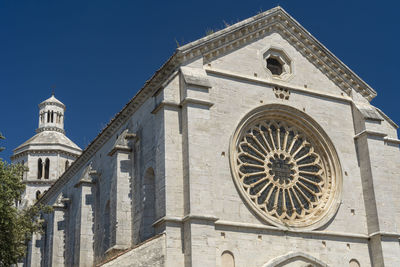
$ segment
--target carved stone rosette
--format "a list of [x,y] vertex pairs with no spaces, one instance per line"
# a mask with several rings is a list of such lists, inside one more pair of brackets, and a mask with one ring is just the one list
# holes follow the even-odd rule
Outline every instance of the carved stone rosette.
[[235,184],[243,198],[257,214],[271,224],[287,228],[316,229],[328,221],[336,212],[339,205],[342,182],[342,173],[337,154],[331,141],[319,125],[306,114],[293,108],[281,105],[268,105],[257,109],[246,116],[239,125],[232,139],[230,155],[231,168]]

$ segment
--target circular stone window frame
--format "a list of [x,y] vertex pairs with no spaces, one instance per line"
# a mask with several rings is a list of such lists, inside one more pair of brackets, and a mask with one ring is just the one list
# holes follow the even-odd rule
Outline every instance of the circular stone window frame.
[[[230,158],[230,167],[233,180],[240,196],[256,215],[264,221],[279,228],[287,230],[315,230],[325,225],[338,211],[341,201],[343,178],[342,168],[340,162],[337,152],[331,140],[319,124],[307,114],[295,108],[279,104],[269,104],[257,108],[251,111],[241,119],[234,133],[231,137],[229,150]],[[290,223],[284,222],[262,210],[253,201],[245,190],[240,181],[237,162],[238,146],[246,130],[252,125],[265,119],[268,120],[280,120],[290,124],[300,130],[307,138],[313,142],[317,141],[318,146],[316,147],[318,151],[323,150],[324,164],[328,164],[330,168],[331,184],[331,191],[328,195],[328,199],[325,204],[323,209],[315,212],[318,216],[306,222],[302,221],[299,223],[295,221]]]

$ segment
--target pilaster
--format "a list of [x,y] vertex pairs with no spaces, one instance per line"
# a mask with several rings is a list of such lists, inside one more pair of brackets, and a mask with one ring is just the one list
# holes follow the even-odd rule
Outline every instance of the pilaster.
[[67,208],[66,203],[69,202],[69,199],[63,198],[61,194],[57,199],[56,203],[53,206],[53,232],[51,248],[52,252],[51,262],[51,266],[61,266],[65,265],[65,229],[66,231],[65,213]]
[[113,213],[111,217],[111,241],[110,248],[106,253],[113,253],[113,251],[122,250],[128,248],[132,245],[132,199],[131,184],[133,172],[134,153],[133,148],[137,139],[136,135],[131,133],[126,129],[118,138],[113,148],[108,155],[115,161],[111,185],[110,211]]
[[95,194],[94,189],[95,177],[97,176],[97,172],[92,170],[91,165],[89,165],[84,171],[83,175],[79,182],[74,186],[78,190],[79,202],[79,209],[77,214],[75,232],[75,246],[74,251],[76,252],[74,262],[75,265],[84,266],[93,266],[94,262],[94,249],[93,245],[94,241],[94,198]]
[[373,106],[353,105],[353,112],[356,134],[354,138],[356,143],[361,175],[367,220],[367,226],[369,238],[370,255],[373,266],[400,266],[400,258],[396,257],[400,252],[400,248],[398,244],[400,235],[399,227],[400,223],[399,217],[400,211],[400,204],[397,200],[397,191],[400,186],[399,178],[400,172],[400,154],[399,146],[400,140],[388,138],[388,129],[384,128],[382,124],[383,119]]
[[211,176],[210,169],[213,150],[210,144],[212,137],[209,130],[211,126],[210,109],[213,104],[210,100],[210,94],[211,86],[206,73],[202,68],[181,67],[181,96],[182,116],[183,161],[184,177],[184,191],[185,199],[184,212],[185,216],[184,225],[184,238],[185,266],[207,266],[215,266],[215,238],[213,209],[214,205],[214,195],[212,175]]

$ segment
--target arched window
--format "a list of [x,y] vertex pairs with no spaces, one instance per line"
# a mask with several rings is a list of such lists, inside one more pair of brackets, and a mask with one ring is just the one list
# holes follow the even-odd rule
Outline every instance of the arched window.
[[42,177],[43,164],[42,159],[39,158],[38,161],[38,167],[37,178],[39,179],[43,178]]
[[155,177],[153,169],[149,168],[146,172],[144,177],[143,186],[143,200],[144,204],[143,217],[143,227],[141,235],[141,240],[143,241],[155,235],[153,224],[155,221],[155,207],[156,209],[155,200]]
[[69,165],[69,161],[67,160],[66,159],[65,166],[65,171],[68,169]]
[[36,200],[39,200],[41,196],[41,194],[40,190],[37,190],[36,193]]
[[47,122],[50,122],[50,117],[51,115],[49,110],[47,113]]
[[46,158],[45,163],[45,173],[44,177],[45,179],[49,179],[50,162],[51,161],[47,158]]
[[54,118],[54,113],[55,112],[51,111],[51,121],[53,124],[54,120],[53,121]]
[[233,254],[229,251],[224,251],[221,256],[221,267],[235,267],[234,257]]

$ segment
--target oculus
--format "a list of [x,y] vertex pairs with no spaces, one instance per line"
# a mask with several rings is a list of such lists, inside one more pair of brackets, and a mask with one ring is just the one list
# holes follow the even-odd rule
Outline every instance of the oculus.
[[337,210],[339,204],[342,180],[341,169],[337,154],[330,140],[317,123],[304,113],[292,108],[281,105],[270,105],[259,108],[252,112],[241,122],[232,139],[230,155],[232,173],[234,181],[242,196],[257,214],[271,224],[288,228],[316,228],[327,222]]
[[291,58],[280,48],[270,47],[262,53],[263,68],[274,78],[286,80],[291,78],[293,73],[293,66]]

